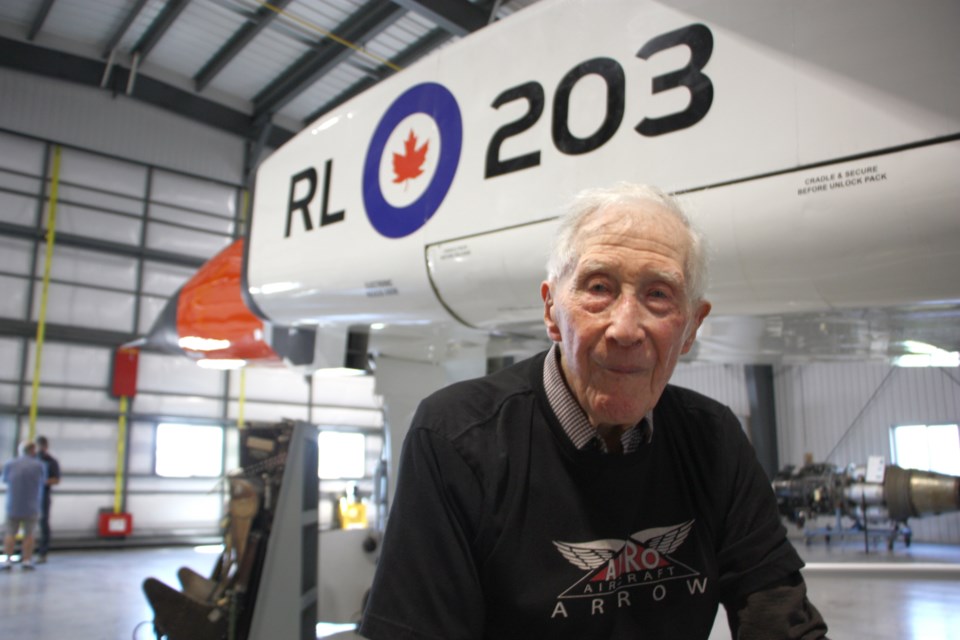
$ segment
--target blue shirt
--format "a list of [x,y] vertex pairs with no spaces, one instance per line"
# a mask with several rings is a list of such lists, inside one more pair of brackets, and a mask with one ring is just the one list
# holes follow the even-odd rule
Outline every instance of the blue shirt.
[[3,481],[7,484],[6,513],[7,517],[24,518],[34,518],[39,516],[42,492],[46,477],[45,465],[38,458],[22,455],[5,463],[3,470]]

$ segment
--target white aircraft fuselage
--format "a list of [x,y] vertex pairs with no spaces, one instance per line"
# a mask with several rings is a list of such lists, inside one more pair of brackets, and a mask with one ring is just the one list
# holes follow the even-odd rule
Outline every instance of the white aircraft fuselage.
[[681,195],[710,242],[712,262],[708,296],[715,310],[701,334],[700,358],[763,359],[772,319],[797,327],[856,321],[888,328],[883,354],[893,354],[900,326],[947,349],[960,347],[960,179],[960,86],[958,82],[960,5],[953,0],[712,1],[546,0],[441,50],[323,116],[264,161],[257,172],[246,264],[246,284],[259,313],[280,325],[340,327],[378,323],[409,325],[452,322],[489,332],[542,332],[539,287],[557,214],[577,191],[625,180],[652,184]]

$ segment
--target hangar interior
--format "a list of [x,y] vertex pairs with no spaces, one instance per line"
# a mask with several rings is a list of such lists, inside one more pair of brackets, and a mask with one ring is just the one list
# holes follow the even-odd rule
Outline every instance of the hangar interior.
[[[377,492],[385,449],[392,447],[390,425],[406,423],[421,396],[449,381],[483,373],[516,345],[468,340],[443,364],[426,357],[383,357],[374,374],[346,377],[305,376],[286,367],[206,370],[187,357],[145,349],[140,353],[135,393],[124,411],[112,392],[116,348],[148,333],[169,300],[200,266],[246,231],[252,172],[261,158],[321,114],[430,51],[480,29],[492,18],[505,19],[534,2],[419,2],[347,0],[277,3],[326,31],[349,32],[376,56],[323,49],[323,34],[272,15],[264,4],[234,1],[8,2],[0,10],[0,457],[5,462],[29,433],[47,436],[64,475],[54,494],[52,559],[36,573],[61,575],[74,589],[52,596],[22,575],[0,576],[0,632],[40,638],[72,622],[52,612],[67,598],[78,604],[69,614],[79,624],[109,629],[103,637],[131,637],[133,621],[150,617],[139,583],[150,575],[169,576],[179,565],[212,563],[212,556],[189,545],[219,543],[228,487],[223,475],[238,465],[242,424],[298,420],[359,453],[360,467],[329,473],[318,480],[320,538],[337,528],[337,500],[352,490],[364,501],[372,530],[383,524]],[[780,358],[765,363],[681,361],[672,380],[728,403],[751,436],[763,441],[772,464],[802,466],[806,460],[846,467],[880,455],[888,463],[902,463],[907,454],[897,448],[896,429],[920,425],[945,428],[950,475],[960,475],[960,373],[953,367],[901,367],[884,358]],[[845,540],[804,539],[801,528],[787,525],[810,562],[824,566],[811,580],[811,597],[851,633],[871,629],[875,638],[950,638],[959,626],[960,513],[911,519],[912,547],[897,539],[891,551],[875,539],[866,554],[862,533]],[[334,620],[349,623],[373,565],[360,536],[352,533],[342,541],[320,542],[320,579],[356,573],[348,595],[320,594]],[[77,590],[91,573],[113,576],[109,592],[116,606],[86,602]],[[99,515],[120,510],[133,515],[132,530],[125,536],[101,535]],[[247,28],[266,34],[256,46],[230,45],[233,40],[257,41]],[[52,184],[58,183],[55,230],[51,218]],[[545,337],[521,346],[533,352],[547,345]],[[831,525],[834,518],[821,515],[817,524]],[[719,625],[711,638],[727,638]],[[903,605],[886,609],[888,597]]]

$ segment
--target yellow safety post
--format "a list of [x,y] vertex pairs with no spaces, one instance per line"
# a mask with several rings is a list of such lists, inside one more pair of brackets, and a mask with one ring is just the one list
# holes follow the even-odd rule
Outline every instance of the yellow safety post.
[[29,411],[29,422],[28,439],[33,440],[36,434],[36,423],[38,408],[38,401],[42,354],[45,335],[45,323],[51,268],[55,238],[59,177],[60,173],[61,148],[58,144],[54,149],[49,206],[46,240],[46,251],[36,338],[36,344],[34,370],[32,384],[31,403]]
[[122,511],[122,492],[123,480],[125,469],[125,457],[127,420],[128,396],[121,396],[119,400],[118,434],[117,443],[117,460],[115,480],[114,514],[120,514]]
[[242,367],[239,371],[239,389],[238,406],[237,425],[238,429],[244,429],[245,392],[245,377],[246,369]]

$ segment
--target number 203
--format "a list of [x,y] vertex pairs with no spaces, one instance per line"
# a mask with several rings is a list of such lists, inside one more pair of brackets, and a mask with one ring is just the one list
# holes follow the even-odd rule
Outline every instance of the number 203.
[[[551,134],[554,145],[560,152],[569,155],[580,155],[596,150],[610,140],[619,128],[625,113],[625,74],[622,66],[613,58],[597,57],[580,63],[565,74],[558,84],[553,101]],[[692,56],[685,67],[652,78],[653,94],[684,86],[690,91],[690,101],[683,111],[660,117],[642,119],[634,128],[640,135],[652,137],[691,127],[705,117],[713,101],[713,84],[702,71],[713,51],[713,35],[704,24],[693,24],[652,38],[635,55],[644,61],[658,52],[680,45],[688,46]],[[537,123],[545,108],[545,91],[540,83],[532,81],[509,88],[498,95],[491,105],[494,109],[519,100],[526,100],[527,111],[519,118],[500,127],[491,138],[486,154],[485,179],[540,165],[540,152],[536,151],[504,159],[499,152],[504,141],[529,129]],[[578,81],[590,74],[598,75],[606,85],[606,109],[603,121],[593,133],[585,137],[578,137],[571,132],[568,125],[570,96]]]

